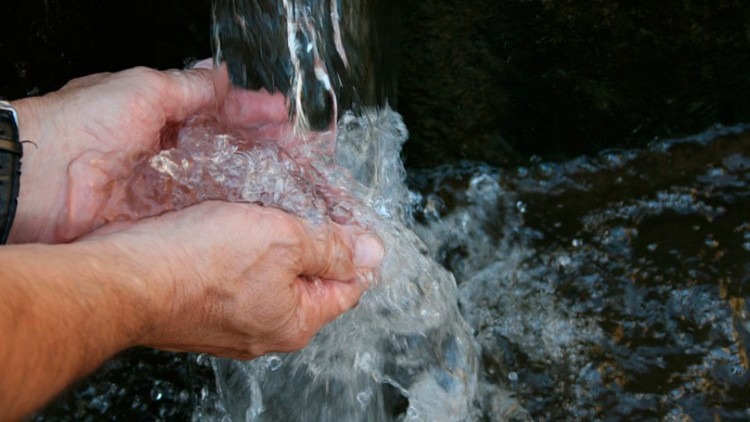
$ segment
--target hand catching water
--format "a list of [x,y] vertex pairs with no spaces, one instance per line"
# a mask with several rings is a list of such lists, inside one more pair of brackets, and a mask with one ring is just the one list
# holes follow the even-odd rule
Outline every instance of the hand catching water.
[[71,81],[60,90],[45,96],[25,99],[13,103],[18,108],[21,137],[29,142],[24,147],[23,169],[17,214],[10,237],[10,243],[42,242],[51,243],[70,241],[106,223],[101,214],[116,183],[129,175],[136,161],[146,155],[153,155],[185,119],[197,113],[221,113],[224,121],[249,133],[277,136],[288,126],[284,97],[263,92],[232,90],[225,70],[199,68],[182,71],[160,71],[144,68],[138,68],[112,74],[97,74]]
[[148,219],[138,224],[117,224],[106,226],[82,242],[102,242],[123,252],[122,259],[149,268],[144,281],[149,287],[149,300],[143,305],[154,318],[147,331],[140,334],[136,343],[168,350],[206,352],[225,357],[249,359],[271,352],[290,352],[304,347],[316,332],[339,315],[355,306],[368,284],[367,275],[384,257],[380,241],[356,228],[334,224],[315,226],[279,210],[255,205],[206,202],[183,210]]
[[[345,227],[325,220],[313,224],[276,209],[254,205],[211,201],[138,221],[109,223],[101,216],[115,185],[127,180],[135,162],[160,150],[183,121],[194,114],[213,114],[240,131],[271,139],[290,132],[283,96],[231,90],[225,70],[199,69],[163,72],[142,68],[112,74],[100,74],[74,80],[57,92],[41,97],[17,101],[21,137],[35,144],[26,144],[18,209],[10,242],[34,244],[2,246],[0,255],[0,331],[4,336],[0,346],[0,407],[11,420],[29,413],[116,353],[135,344],[177,351],[196,351],[237,358],[253,358],[272,351],[291,351],[303,347],[322,326],[357,304],[370,276],[385,255],[380,240],[357,227]],[[51,246],[39,243],[65,243]]]

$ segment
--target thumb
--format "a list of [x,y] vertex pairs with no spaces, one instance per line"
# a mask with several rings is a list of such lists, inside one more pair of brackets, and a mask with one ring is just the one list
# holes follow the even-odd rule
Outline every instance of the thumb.
[[207,109],[218,110],[223,103],[229,90],[229,79],[226,67],[222,65],[222,67],[213,69],[195,68],[184,70],[169,70],[162,72],[169,84],[168,94],[163,97],[167,121],[179,122],[194,114]]
[[302,262],[304,269],[299,275],[305,276],[297,279],[305,293],[302,297],[299,309],[303,321],[308,321],[317,331],[325,324],[330,322],[346,311],[356,306],[369,284],[368,278],[382,262],[385,251],[382,241],[374,235],[353,226],[343,226],[333,223],[323,227],[313,227],[306,224],[309,246],[303,248]]
[[376,236],[353,226],[344,226],[334,223],[322,226],[314,227],[303,221],[306,234],[303,241],[301,266],[299,275],[326,280],[347,281],[358,279],[361,271],[373,270],[381,264],[385,251],[382,241]]

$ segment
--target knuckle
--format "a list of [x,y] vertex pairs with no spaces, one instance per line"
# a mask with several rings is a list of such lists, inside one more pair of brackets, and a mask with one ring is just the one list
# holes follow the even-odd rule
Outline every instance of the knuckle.
[[124,70],[122,74],[125,76],[131,77],[139,79],[155,79],[159,78],[162,74],[158,71],[144,66],[138,66],[130,69]]
[[300,350],[304,348],[309,344],[313,337],[315,333],[307,331],[300,331],[286,340],[281,346],[283,352],[292,352]]
[[305,333],[295,338],[290,345],[293,351],[294,350],[300,350],[307,346],[312,338],[312,336],[307,333]]

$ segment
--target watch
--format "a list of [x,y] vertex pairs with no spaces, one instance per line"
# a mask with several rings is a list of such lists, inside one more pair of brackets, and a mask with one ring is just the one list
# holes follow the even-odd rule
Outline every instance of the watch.
[[5,244],[15,215],[19,190],[21,159],[23,151],[19,136],[17,112],[9,102],[0,100],[0,243]]

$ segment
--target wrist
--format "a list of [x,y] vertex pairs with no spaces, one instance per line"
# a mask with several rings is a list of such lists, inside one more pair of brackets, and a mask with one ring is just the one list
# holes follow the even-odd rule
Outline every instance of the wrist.
[[[169,246],[159,244],[159,239],[148,236],[142,232],[107,232],[111,230],[119,230],[115,226],[103,227],[104,233],[100,231],[73,243],[94,252],[97,262],[95,266],[108,269],[109,277],[117,287],[117,295],[127,298],[122,304],[124,312],[128,314],[121,331],[125,333],[123,348],[135,346],[148,346],[159,342],[162,330],[170,325],[171,312],[183,308],[184,292],[178,290],[176,264],[168,255],[161,252],[170,250]],[[183,262],[181,268],[187,265]]]
[[38,138],[39,127],[38,126],[42,97],[30,97],[10,102],[16,110],[18,115],[19,131],[21,141],[22,140],[29,140],[33,142]]
[[0,229],[0,244],[6,243],[10,231],[15,217],[19,188],[21,169],[22,145],[19,138],[17,110],[8,102],[0,100],[0,182]]
[[78,249],[76,256],[88,256],[88,271],[100,275],[99,283],[106,283],[106,297],[114,301],[108,314],[103,316],[111,321],[110,327],[115,328],[117,342],[113,346],[114,351],[118,352],[127,348],[143,344],[143,340],[153,329],[161,295],[156,286],[153,266],[148,265],[137,254],[110,237],[103,237],[75,242],[69,245]]
[[51,192],[46,186],[50,186],[50,180],[44,180],[45,177],[62,178],[56,165],[59,154],[51,153],[49,142],[43,138],[44,105],[46,100],[42,97],[30,97],[14,101],[10,104],[17,110],[20,141],[23,142],[23,156],[21,160],[22,168],[20,179],[20,187],[16,217],[9,236],[9,243],[29,243],[40,242],[51,243],[51,239],[42,237],[41,233],[48,229],[50,217],[61,213],[52,209],[49,204],[53,203],[60,192]]

